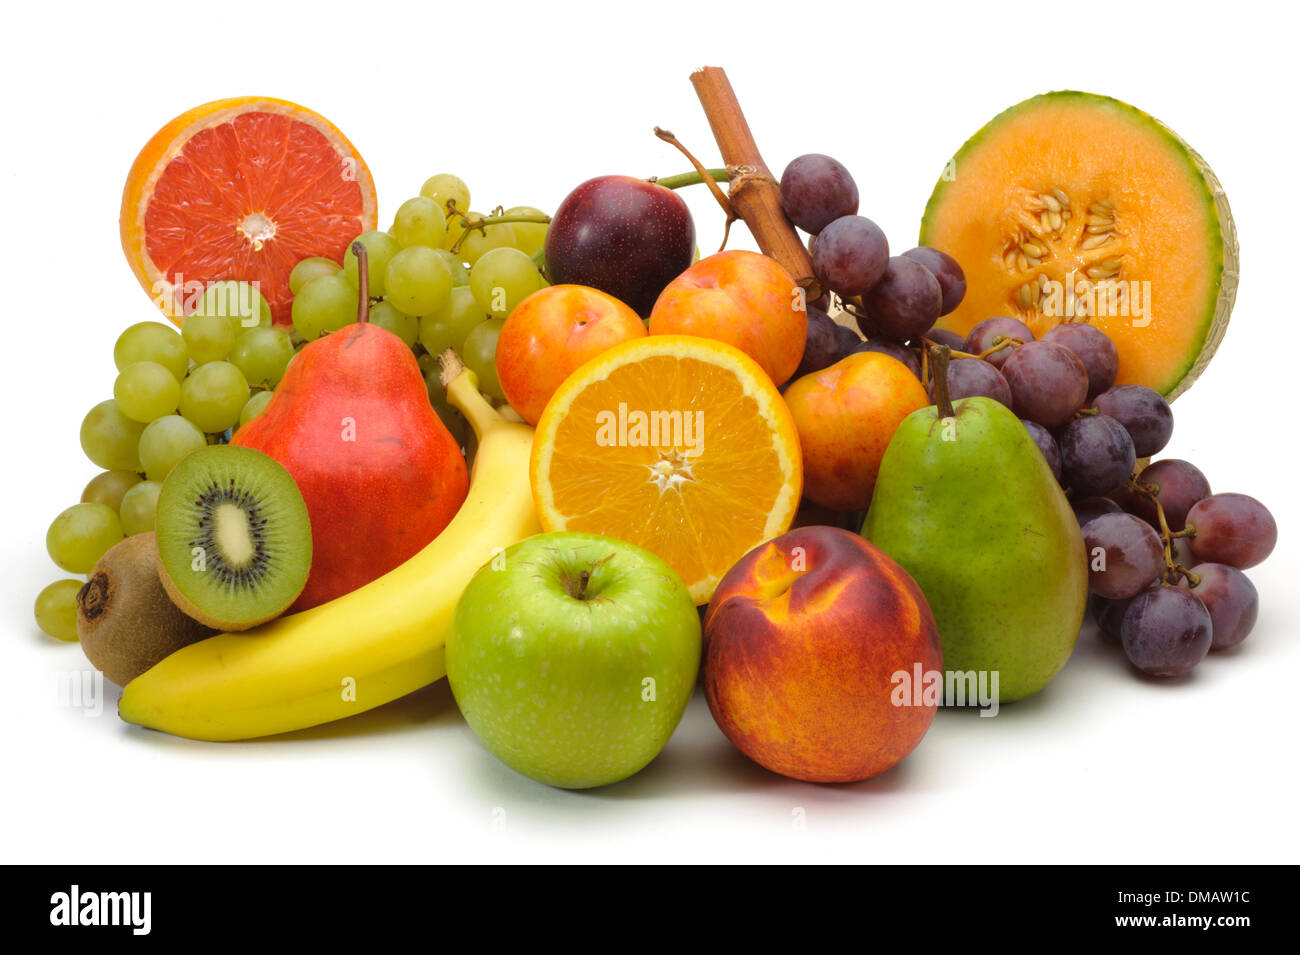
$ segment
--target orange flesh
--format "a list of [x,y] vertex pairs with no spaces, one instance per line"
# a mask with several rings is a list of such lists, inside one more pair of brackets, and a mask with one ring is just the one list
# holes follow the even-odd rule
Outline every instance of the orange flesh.
[[[950,182],[941,183],[927,210],[920,241],[953,255],[967,274],[966,299],[938,325],[964,335],[979,321],[1001,314],[1023,320],[1038,336],[1065,320],[1088,320],[1110,335],[1120,353],[1119,383],[1142,383],[1166,394],[1175,388],[1201,353],[1214,321],[1224,262],[1220,221],[1206,182],[1184,144],[1150,117],[1114,101],[1074,94],[1052,94],[1000,116],[958,154]],[[1061,314],[1072,270],[1074,283],[1087,278],[1087,270],[1118,256],[1121,263],[1116,279],[1140,294],[1123,313],[1070,318]],[[1114,206],[1114,237],[1099,247],[1083,250],[1088,208],[1100,200]],[[1059,230],[1043,230],[1037,197],[1055,188],[1066,194],[1072,214]],[[1028,308],[1017,297],[1018,290],[1041,275],[1060,285],[1062,293],[1047,315],[1041,297]],[[1022,238],[1046,250],[1040,265],[1008,267],[1003,256],[1017,245]]]

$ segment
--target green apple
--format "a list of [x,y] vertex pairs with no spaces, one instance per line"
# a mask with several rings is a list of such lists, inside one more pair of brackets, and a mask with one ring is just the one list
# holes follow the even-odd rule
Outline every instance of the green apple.
[[701,632],[697,611],[683,581],[662,559],[635,545],[609,537],[574,533],[540,534],[515,544],[477,572],[460,598],[446,642],[447,675],[456,702],[473,731],[493,754],[521,774],[556,787],[579,789],[611,784],[638,772],[661,751],[678,723],[693,692],[701,653]]

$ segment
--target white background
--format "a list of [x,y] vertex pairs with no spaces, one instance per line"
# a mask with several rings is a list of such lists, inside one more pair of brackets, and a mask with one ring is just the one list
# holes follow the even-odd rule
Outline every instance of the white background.
[[[474,861],[503,859],[640,861],[831,860],[870,862],[1295,861],[1297,611],[1295,457],[1295,14],[1287,4],[1121,4],[1112,14],[1046,3],[1015,11],[989,4],[616,4],[590,4],[96,4],[75,15],[52,4],[21,4],[7,12],[3,71],[6,334],[3,581],[0,854],[6,862]],[[867,784],[826,788],[780,779],[747,762],[717,731],[699,695],[661,758],[629,782],[591,793],[557,792],[511,773],[473,739],[443,684],[375,712],[287,738],[240,744],[199,744],[129,727],[115,718],[113,694],[98,719],[57,703],[55,680],[88,665],[77,648],[41,636],[31,606],[40,587],[62,575],[44,554],[45,527],[97,470],[81,455],[76,434],[85,410],[112,394],[112,343],[126,325],[157,316],[119,251],[117,215],[124,175],[140,146],[170,117],[206,100],[241,94],[277,95],[316,108],[340,126],[364,155],[379,185],[381,227],[431,173],[452,170],[470,182],[476,208],[527,203],[551,210],[576,183],[597,174],[668,175],[686,167],[650,130],[657,124],[674,131],[712,166],[718,158],[687,74],[704,63],[726,67],[771,167],[809,150],[834,154],[856,174],[863,205],[900,250],[912,246],[925,201],[947,158],[995,112],[1043,90],[1078,87],[1116,96],[1161,117],[1210,161],[1230,197],[1241,240],[1243,277],[1230,330],[1212,366],[1176,406],[1177,431],[1165,455],[1195,460],[1216,488],[1259,496],[1277,515],[1282,540],[1270,561],[1250,573],[1263,597],[1259,627],[1238,653],[1212,656],[1188,679],[1172,684],[1142,680],[1088,626],[1068,667],[1047,691],[990,719],[943,711],[919,748],[897,769]],[[704,189],[688,190],[705,254],[721,239],[721,218]]]

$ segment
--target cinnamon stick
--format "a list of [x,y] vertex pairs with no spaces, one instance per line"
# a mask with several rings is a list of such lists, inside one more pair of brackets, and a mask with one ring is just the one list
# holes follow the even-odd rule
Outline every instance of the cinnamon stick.
[[728,194],[733,210],[747,225],[762,251],[782,265],[813,300],[823,292],[813,274],[811,257],[782,210],[778,182],[763,161],[734,91],[724,71],[716,67],[705,67],[693,72],[690,78],[706,115],[728,171],[730,180]]

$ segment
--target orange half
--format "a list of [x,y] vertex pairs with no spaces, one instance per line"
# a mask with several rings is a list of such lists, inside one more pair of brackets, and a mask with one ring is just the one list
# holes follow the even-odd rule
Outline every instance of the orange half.
[[662,335],[633,340],[610,348],[573,372],[553,395],[539,421],[533,443],[530,474],[540,525],[547,531],[580,531],[607,535],[635,543],[659,555],[682,577],[697,605],[707,603],[724,573],[753,547],[787,531],[796,513],[802,489],[801,453],[793,418],[770,378],[755,361],[731,345],[694,336]]
[[289,271],[303,258],[320,255],[341,262],[348,242],[360,233],[376,228],[377,212],[375,189],[370,171],[352,144],[325,117],[294,103],[267,97],[239,97],[206,103],[173,119],[149,140],[132,165],[123,194],[119,228],[124,252],[140,283],[177,324],[208,283],[229,279],[256,283],[278,323],[289,324],[292,295],[288,283]]

